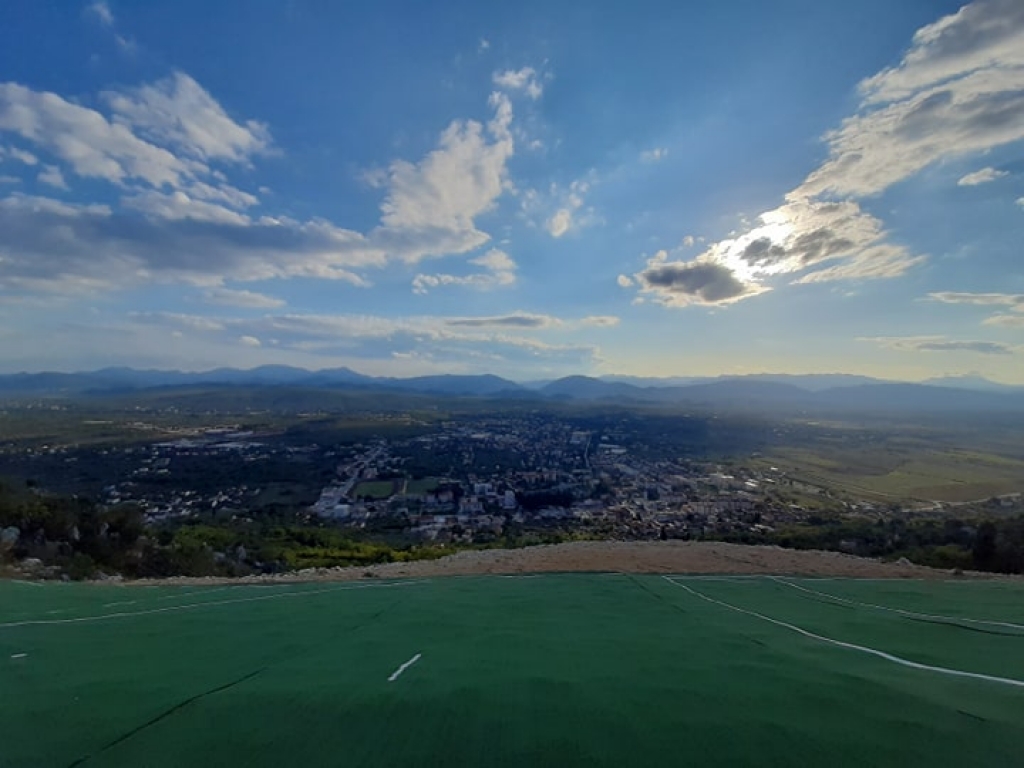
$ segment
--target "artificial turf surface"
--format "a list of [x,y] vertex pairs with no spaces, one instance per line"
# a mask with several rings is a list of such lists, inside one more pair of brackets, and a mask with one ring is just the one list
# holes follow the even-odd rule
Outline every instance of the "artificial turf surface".
[[[1024,586],[1005,582],[942,583],[787,579],[709,579],[595,574],[456,578],[421,581],[189,588],[0,583],[0,766],[338,765],[342,766],[929,765],[1022,765],[1024,755],[1024,687],[910,668],[811,638],[738,609],[754,612],[819,635],[884,651],[920,663],[1024,681]],[[993,620],[1002,625],[958,623],[867,607],[864,602],[931,616]]]

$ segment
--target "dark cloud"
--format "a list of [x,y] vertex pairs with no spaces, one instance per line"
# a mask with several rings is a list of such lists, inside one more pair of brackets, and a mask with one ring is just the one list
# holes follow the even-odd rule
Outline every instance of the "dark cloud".
[[542,315],[513,314],[504,316],[461,318],[448,320],[445,325],[459,327],[502,327],[525,328],[542,328],[555,324],[555,319],[548,316]]
[[710,262],[661,262],[655,261],[649,263],[649,267],[636,276],[648,290],[668,295],[669,303],[680,303],[672,301],[672,297],[681,298],[685,304],[687,299],[708,304],[727,302],[756,291],[756,288],[743,282],[727,267],[721,264]]
[[124,287],[150,280],[179,280],[210,284],[226,279],[245,280],[305,276],[361,282],[350,270],[381,265],[385,257],[361,235],[320,222],[253,222],[241,223],[187,219],[163,219],[139,214],[114,212],[101,206],[70,206],[42,199],[14,196],[0,201],[0,250],[7,256],[0,264],[0,289],[15,292],[30,286],[62,291],[85,287]]
[[862,341],[873,342],[889,349],[907,352],[968,352],[992,355],[1010,355],[1016,351],[1014,347],[1004,343],[980,340],[956,340],[938,336],[921,336],[917,337],[865,337],[858,340]]
[[762,237],[750,242],[740,253],[740,257],[749,264],[758,265],[770,264],[787,258],[787,252],[784,247],[774,244],[770,238]]
[[1011,354],[1013,350],[1010,346],[1002,343],[982,341],[948,341],[927,341],[916,344],[915,349],[922,351],[967,351],[985,354]]

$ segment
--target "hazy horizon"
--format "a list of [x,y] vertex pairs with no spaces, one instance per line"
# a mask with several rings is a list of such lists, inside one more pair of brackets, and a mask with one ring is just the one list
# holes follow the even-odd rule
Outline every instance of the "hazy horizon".
[[219,366],[203,368],[139,368],[131,366],[110,366],[86,369],[63,369],[55,368],[0,373],[0,377],[23,375],[42,375],[51,374],[86,375],[115,370],[127,370],[139,373],[151,373],[193,375],[211,374],[221,370],[250,373],[269,367],[288,368],[314,374],[345,370],[357,375],[372,378],[413,378],[420,375],[429,376],[474,376],[493,375],[523,386],[580,376],[606,380],[617,379],[647,380],[669,382],[690,380],[699,382],[719,379],[773,377],[801,379],[806,378],[842,378],[865,379],[880,383],[912,383],[923,384],[951,382],[989,384],[1010,387],[1018,385],[981,375],[976,372],[945,376],[937,376],[921,379],[903,379],[875,377],[837,371],[815,371],[804,373],[772,371],[754,371],[747,373],[681,374],[662,376],[645,376],[622,372],[614,372],[595,374],[567,372],[557,377],[525,377],[501,376],[490,371],[481,371],[469,374],[447,373],[411,374],[407,376],[377,376],[346,366],[315,368],[266,363],[247,367]]
[[90,2],[46,4],[17,0],[0,7],[0,371],[89,371],[111,366],[195,370],[280,364],[316,370],[343,366],[373,376],[493,373],[518,382],[581,375],[703,377],[832,371],[902,382],[968,375],[1024,386],[1024,271],[1020,267],[1024,206],[1024,4],[1016,0],[866,2],[854,4],[763,3],[612,5],[526,3],[508,7],[459,2],[378,6],[316,5],[302,1],[239,11],[228,4]]

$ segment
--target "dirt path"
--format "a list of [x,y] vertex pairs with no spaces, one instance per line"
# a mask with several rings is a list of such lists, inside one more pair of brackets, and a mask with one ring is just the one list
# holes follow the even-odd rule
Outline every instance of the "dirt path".
[[[905,563],[889,563],[832,552],[791,550],[765,546],[747,546],[713,542],[577,542],[510,550],[463,551],[438,560],[386,564],[364,567],[311,569],[285,574],[235,579],[178,577],[154,581],[142,581],[133,583],[197,584],[268,583],[311,581],[341,581],[371,578],[420,578],[462,575],[561,572],[604,572],[706,574],[770,574],[864,578],[949,579],[951,572]],[[969,573],[963,578],[997,578],[994,574]]]

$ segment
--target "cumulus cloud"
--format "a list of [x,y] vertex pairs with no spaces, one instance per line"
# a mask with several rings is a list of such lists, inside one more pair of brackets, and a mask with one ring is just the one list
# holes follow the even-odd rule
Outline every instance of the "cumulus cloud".
[[63,190],[69,190],[68,185],[60,169],[56,166],[48,165],[37,175],[37,182]]
[[[251,214],[260,203],[256,196],[229,183],[226,171],[275,151],[268,128],[256,120],[237,121],[191,77],[178,73],[150,85],[104,93],[102,99],[111,114],[13,83],[0,84],[0,133],[12,133],[54,159],[43,180],[67,174],[109,182],[119,196],[117,207],[72,205],[15,195],[0,200],[0,292],[106,290],[154,281],[183,281],[212,287],[230,281],[311,276],[368,285],[360,270],[381,268],[393,260],[416,262],[430,256],[469,253],[491,238],[476,227],[475,218],[492,209],[507,187],[507,162],[514,152],[511,103],[506,95],[494,92],[490,99],[490,121],[454,120],[441,135],[436,149],[417,162],[395,161],[386,171],[380,224],[366,233],[348,230],[323,220],[298,221],[288,217]],[[469,284],[491,287],[515,283],[515,263],[506,255],[490,252],[470,262],[484,268]],[[3,156],[35,163],[33,154],[7,147]],[[423,283],[449,284],[452,278],[425,276]]]
[[490,237],[476,228],[474,219],[492,208],[503,192],[507,175],[506,161],[514,154],[514,141],[509,129],[512,119],[512,107],[506,96],[496,93],[490,99],[496,114],[486,127],[476,121],[454,121],[442,134],[439,147],[417,164],[402,160],[394,162],[389,169],[389,193],[382,205],[382,225],[376,233],[379,241],[393,246],[406,260],[416,261],[427,255],[468,252],[484,244]]
[[138,88],[104,93],[103,97],[113,112],[115,123],[130,127],[136,134],[156,143],[174,148],[176,152],[203,161],[220,160],[247,164],[252,156],[267,153],[271,150],[272,140],[267,126],[259,121],[249,120],[239,123],[232,119],[218,102],[189,75],[175,71],[170,77]]
[[[721,288],[708,295],[722,295],[720,302],[705,296],[701,303],[727,302],[761,293],[766,278],[790,274],[794,283],[893,278],[923,262],[926,257],[892,241],[880,220],[863,210],[857,200],[879,193],[942,160],[983,152],[1024,138],[1024,5],[1016,0],[980,0],[918,31],[901,63],[861,82],[862,100],[855,114],[825,136],[830,156],[787,196],[784,204],[757,217],[755,227],[714,244],[689,263],[683,294],[692,276],[717,276]],[[645,289],[655,291],[669,304],[678,304],[674,279],[664,286],[644,281]],[[978,179],[999,173],[988,168]]]
[[939,336],[917,336],[915,337],[861,337],[857,341],[871,342],[892,350],[912,352],[967,352],[994,355],[1006,355],[1014,353],[1014,348],[1004,343],[978,340],[954,340]]
[[193,175],[193,169],[171,152],[139,138],[125,125],[112,122],[97,111],[72,103],[53,93],[35,91],[16,83],[0,83],[0,131],[8,131],[52,154],[70,166],[78,176],[101,179],[118,184],[131,180],[140,180],[154,187],[165,185],[176,187],[186,178]]
[[426,294],[430,289],[444,286],[461,286],[484,290],[514,285],[516,281],[517,263],[506,253],[498,249],[492,249],[481,256],[468,260],[471,265],[483,267],[485,271],[463,275],[443,274],[417,274],[412,282],[413,293]]
[[30,152],[14,147],[6,147],[0,146],[0,161],[8,157],[27,165],[33,166],[38,164],[38,158]]
[[60,291],[107,290],[150,282],[180,281],[214,287],[226,279],[247,281],[292,277],[312,277],[366,284],[352,269],[383,266],[387,257],[359,234],[319,221],[304,223],[263,219],[245,224],[191,218],[169,219],[112,210],[108,206],[67,204],[48,199],[14,194],[0,200],[0,245],[6,256],[0,264],[0,291]]
[[1008,172],[994,169],[995,168],[987,167],[961,177],[957,182],[958,186],[974,186],[991,182],[995,180],[1009,175]]
[[552,237],[559,238],[569,231],[572,225],[572,211],[566,208],[560,208],[546,223],[546,228],[548,232]]
[[239,342],[245,346],[252,347],[261,347],[262,344],[259,338],[249,335],[243,335],[239,337]]
[[592,171],[583,177],[575,180],[567,185],[552,183],[547,191],[543,192],[533,189],[527,191],[522,195],[521,204],[523,213],[531,224],[541,224],[551,237],[560,238],[570,232],[577,231],[601,222],[593,207],[585,206],[585,198],[596,182],[596,174]]
[[620,287],[627,288],[633,286],[634,282],[629,276],[623,274],[619,274],[617,278],[617,283]]
[[684,262],[667,260],[667,253],[663,251],[648,261],[647,267],[635,276],[643,291],[650,294],[661,303],[670,306],[685,306],[693,304],[711,305],[732,303],[765,289],[755,284],[742,282],[731,269],[720,263],[710,260]]
[[506,70],[494,73],[492,77],[494,84],[502,88],[514,91],[522,91],[530,98],[536,100],[543,94],[543,86],[534,67],[526,66],[519,70]]

